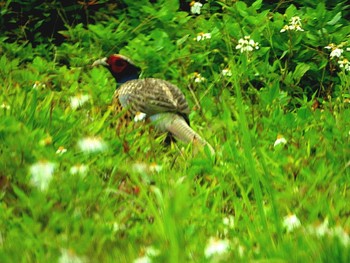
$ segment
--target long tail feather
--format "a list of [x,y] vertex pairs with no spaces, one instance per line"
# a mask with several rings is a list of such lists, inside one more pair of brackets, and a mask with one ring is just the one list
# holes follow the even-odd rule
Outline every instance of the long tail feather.
[[211,154],[215,154],[215,151],[211,145],[190,127],[182,116],[175,114],[171,113],[153,115],[151,119],[156,123],[156,127],[161,130],[170,132],[175,138],[185,143],[191,143],[189,142],[198,143],[203,146],[207,145],[211,153]]

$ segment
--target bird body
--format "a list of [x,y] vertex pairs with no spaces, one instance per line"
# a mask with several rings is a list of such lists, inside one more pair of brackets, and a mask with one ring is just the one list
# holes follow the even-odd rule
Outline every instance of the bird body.
[[182,115],[186,119],[188,119],[188,115],[190,111],[188,104],[184,95],[176,86],[164,80],[152,78],[130,80],[123,84],[116,90],[116,94],[118,97],[121,105],[135,115],[138,112],[145,113],[148,117],[158,113],[169,112]]
[[138,79],[141,70],[128,58],[122,55],[114,54],[107,58],[100,59],[94,62],[92,66],[102,65],[109,69],[119,85],[115,93],[115,100],[118,101],[122,108],[125,109],[134,116],[141,113],[151,120],[152,124],[160,131],[169,133],[177,139],[187,143],[193,142],[202,145],[207,145],[212,153],[214,153],[212,146],[190,127],[188,115],[190,111],[188,104],[184,95],[178,87],[165,80],[153,78]]

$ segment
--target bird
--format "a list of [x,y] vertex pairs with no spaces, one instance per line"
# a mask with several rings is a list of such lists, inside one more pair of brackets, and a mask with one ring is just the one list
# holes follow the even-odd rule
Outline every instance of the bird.
[[114,102],[119,104],[119,108],[127,111],[135,120],[136,116],[141,116],[148,119],[151,123],[158,131],[168,133],[170,137],[188,144],[189,143],[202,146],[207,146],[212,154],[215,153],[214,149],[209,143],[190,127],[190,122],[189,118],[190,108],[183,92],[175,85],[165,80],[157,78],[140,78],[141,70],[130,58],[120,54],[113,54],[109,56],[101,58],[93,62],[92,67],[102,66],[108,69],[118,84],[114,96]]

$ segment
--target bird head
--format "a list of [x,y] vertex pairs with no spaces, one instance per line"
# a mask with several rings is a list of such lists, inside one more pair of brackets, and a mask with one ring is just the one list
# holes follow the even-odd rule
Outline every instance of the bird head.
[[141,69],[134,64],[130,59],[122,55],[118,54],[113,54],[108,57],[105,57],[97,60],[92,64],[92,68],[93,67],[101,65],[109,69],[109,70],[118,83],[124,83],[130,80],[137,79],[138,79],[141,71]]

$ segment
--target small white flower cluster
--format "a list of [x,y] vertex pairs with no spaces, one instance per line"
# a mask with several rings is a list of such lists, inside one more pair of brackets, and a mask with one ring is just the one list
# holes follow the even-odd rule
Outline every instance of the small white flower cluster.
[[59,146],[56,152],[56,154],[61,155],[62,155],[67,152],[67,149],[65,147],[61,146]]
[[79,257],[73,250],[69,249],[62,249],[61,252],[61,254],[58,260],[58,263],[81,263],[88,262],[84,259],[86,258]]
[[215,256],[219,256],[224,254],[227,253],[230,248],[230,243],[228,239],[220,239],[215,237],[211,237],[208,241],[206,246],[204,252],[206,258],[211,258]]
[[35,81],[35,83],[34,83],[32,88],[36,90],[41,89],[42,89],[46,88],[46,84],[39,81]]
[[79,175],[83,177],[85,176],[89,169],[90,168],[86,165],[82,164],[77,164],[73,166],[72,166],[70,170],[70,174],[75,175]]
[[235,220],[234,216],[230,215],[226,217],[224,217],[222,222],[224,226],[224,232],[223,230],[224,235],[227,235],[230,230],[234,229],[235,225]]
[[[330,57],[331,59],[338,58],[338,64],[340,68],[344,68],[345,71],[350,71],[350,63],[348,59],[343,56],[344,48],[343,48],[345,43],[342,43],[338,45],[331,43],[325,47],[326,49],[331,50]],[[346,48],[346,51],[350,51],[350,48]]]
[[211,33],[207,33],[201,32],[202,33],[198,33],[196,38],[194,39],[197,41],[202,41],[208,39],[212,38],[211,37]]
[[5,102],[4,102],[0,105],[0,109],[1,108],[5,110],[9,110],[10,109],[10,105],[9,105]]
[[196,72],[193,73],[193,78],[195,83],[200,83],[206,81],[206,80],[203,76],[202,77],[200,73]]
[[[47,161],[38,161],[30,166],[29,168],[29,172],[31,177],[31,184],[39,189],[40,191],[45,192],[48,188],[51,181],[52,180],[56,165],[55,163]],[[70,174],[75,175],[79,175],[83,177],[88,173],[89,167],[86,165],[82,164],[78,164],[73,166],[72,166],[70,170]]]
[[[337,226],[330,228],[329,225],[328,218],[326,218],[323,223],[320,224],[316,226],[312,225],[307,226],[305,229],[308,233],[315,235],[318,237],[328,236],[329,237],[338,238],[341,243],[346,247],[350,247],[350,239],[349,235],[341,226]],[[290,214],[292,215],[285,216],[283,221],[283,225],[287,232],[289,233],[300,227],[301,227],[301,223],[299,219],[295,214]]]
[[276,141],[274,143],[274,147],[277,147],[279,145],[283,145],[287,144],[287,140],[281,135],[278,135]]
[[75,96],[70,98],[71,109],[72,108],[74,110],[80,107],[87,102],[90,98],[90,96],[89,95],[79,94]]
[[[221,238],[211,236],[208,240],[204,250],[204,255],[209,261],[210,262],[228,262],[228,258],[231,257],[229,253],[235,251],[242,258],[243,258],[245,250],[244,246],[239,243],[241,242],[237,239],[239,238],[233,238],[232,240],[225,238]],[[228,222],[228,224],[232,224],[234,223],[232,222]],[[233,224],[232,226],[233,229]]]
[[338,45],[333,44],[335,43],[331,43],[325,47],[326,49],[331,50],[330,57],[332,59],[336,57],[340,58],[341,57],[343,52],[344,52],[343,46],[342,44]]
[[198,16],[201,12],[201,9],[203,5],[202,3],[194,1],[193,0],[190,4],[191,7],[190,10],[192,14],[198,14]]
[[152,262],[152,259],[159,256],[160,254],[160,250],[157,249],[152,246],[148,246],[150,247],[143,248],[142,254],[144,255],[140,257],[135,259],[133,262],[136,263],[145,263]]
[[226,68],[224,69],[223,69],[221,73],[223,77],[224,76],[227,77],[231,77],[232,75],[232,73],[230,69]]
[[161,171],[162,170],[162,166],[157,164],[158,163],[153,163],[149,164],[141,162],[134,163],[132,167],[134,171],[139,173],[141,174],[151,172],[157,172],[157,173]]
[[295,16],[291,18],[288,25],[285,25],[280,31],[280,32],[293,31],[304,31],[304,29],[302,29],[301,20],[302,19],[298,16]]
[[343,60],[339,60],[338,63],[340,68],[344,68],[346,71],[350,71],[350,63],[348,59],[344,58],[341,59]]
[[78,142],[78,146],[80,149],[82,151],[87,153],[100,152],[104,151],[107,147],[106,143],[100,138],[96,137],[87,137],[80,139]]
[[334,237],[338,238],[341,243],[347,248],[350,244],[350,238],[348,233],[340,226],[336,226],[332,228],[329,227],[329,223],[328,218],[326,218],[323,223],[322,223],[317,226],[315,226],[311,225],[307,227],[307,229],[309,233],[317,236],[318,237],[328,236],[329,237]]
[[291,214],[284,217],[283,223],[283,227],[285,228],[287,232],[291,232],[297,228],[299,228],[301,225],[301,223],[299,219],[295,214]]
[[246,52],[250,52],[254,50],[255,49],[259,49],[259,43],[254,41],[250,36],[244,36],[244,38],[239,39],[238,44],[236,47],[236,49],[240,49],[241,53]]
[[31,183],[42,191],[46,191],[48,187],[53,175],[54,171],[56,165],[54,163],[46,161],[40,161],[30,166],[29,170],[31,177]]

